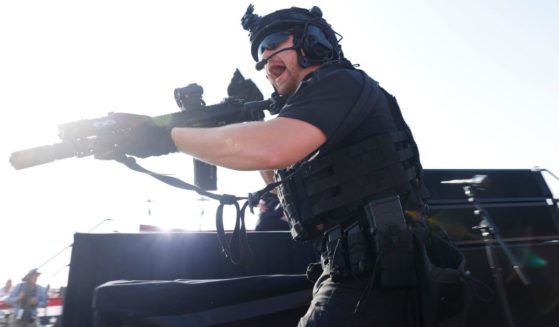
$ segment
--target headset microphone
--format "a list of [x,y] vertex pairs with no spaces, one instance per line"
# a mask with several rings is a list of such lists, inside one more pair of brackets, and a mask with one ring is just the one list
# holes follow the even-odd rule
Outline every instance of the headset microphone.
[[256,62],[255,68],[257,71],[261,71],[265,66],[267,63],[268,59],[265,58],[263,59],[257,63]]
[[281,52],[289,50],[294,50],[298,48],[296,47],[287,47],[289,48],[284,48],[277,51],[273,53],[268,57],[263,59],[256,63],[255,68],[258,71],[262,70],[270,59]]

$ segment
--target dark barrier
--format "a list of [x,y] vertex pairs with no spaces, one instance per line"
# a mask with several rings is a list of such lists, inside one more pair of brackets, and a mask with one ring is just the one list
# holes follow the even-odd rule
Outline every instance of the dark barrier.
[[[473,213],[474,208],[467,200],[461,186],[439,183],[444,180],[467,179],[477,174],[487,175],[489,179],[487,190],[479,193],[480,202],[493,218],[502,235],[532,283],[525,286],[512,269],[509,261],[498,245],[494,249],[498,263],[503,270],[503,283],[516,326],[535,326],[540,327],[559,326],[559,242],[559,211],[540,173],[527,170],[426,170],[425,178],[432,195],[430,203],[432,211],[431,218],[442,224],[464,252],[473,278],[493,289],[495,284],[480,233],[472,228],[478,224],[481,218]],[[309,262],[316,261],[317,255],[309,246],[292,241],[288,232],[249,232],[248,238],[253,254],[252,264],[244,268],[232,264],[223,256],[215,233],[75,234],[63,319],[63,327],[92,326],[92,306],[94,288],[109,281],[126,280],[220,279],[247,276],[279,274],[303,274]],[[465,317],[468,326],[505,326],[498,296],[483,300],[489,294],[479,285],[475,288],[479,296],[474,300]]]
[[[540,244],[517,244],[509,247],[520,261],[523,270],[532,283],[524,285],[515,272],[503,252],[499,250],[495,250],[498,263],[502,269],[504,286],[515,326],[520,327],[555,327],[559,325],[559,241],[553,241]],[[481,285],[476,285],[473,290],[478,293],[467,313],[466,320],[466,326],[479,327],[507,327],[498,294],[490,295]],[[484,247],[470,247],[463,250],[467,260],[467,265],[472,274],[473,278],[485,284],[495,291],[496,289]]]
[[480,225],[481,217],[474,214],[475,208],[473,204],[469,202],[462,185],[456,184],[442,184],[443,181],[453,181],[470,179],[476,175],[485,175],[484,189],[475,191],[477,200],[493,219],[504,240],[516,242],[527,242],[552,240],[558,238],[559,232],[559,212],[556,204],[552,200],[552,194],[540,172],[518,169],[503,170],[491,169],[433,169],[425,171],[425,183],[431,194],[429,202],[431,211],[430,218],[445,228],[452,238],[460,245],[479,245],[483,243],[480,231],[472,228]]
[[173,326],[180,327],[185,326],[194,327],[198,326],[243,327],[276,327],[295,326],[308,307],[312,297],[312,284],[305,275],[263,275],[225,279],[202,280],[152,281],[117,281],[105,283],[96,289],[93,305],[95,327],[114,327],[129,326],[142,327]]
[[[474,280],[478,281],[473,290],[476,295],[465,317],[466,326],[507,326],[509,320],[516,326],[536,326],[543,327],[559,326],[559,252],[559,210],[550,190],[540,172],[520,169],[501,170],[497,169],[435,169],[425,171],[425,183],[431,193],[430,205],[431,213],[429,219],[443,226],[465,254],[468,268],[471,272]],[[467,196],[464,181],[472,179],[476,175],[486,176],[482,184],[471,188],[474,192],[476,201],[492,221],[505,247],[497,243],[495,235],[486,237],[492,241],[491,252],[485,245],[482,235],[487,229],[478,229],[484,216],[474,213],[477,209]],[[491,298],[481,285],[487,285],[494,292]],[[511,260],[516,260],[520,268],[518,272],[513,269]],[[503,291],[498,293],[498,281],[502,281]],[[490,266],[489,259],[495,258],[495,264]],[[512,257],[506,255],[505,248],[510,250]],[[525,280],[521,280],[519,272]]]
[[484,175],[488,177],[484,183],[487,189],[479,194],[480,202],[513,202],[540,201],[553,197],[540,172],[526,169],[425,169],[424,173],[425,183],[431,194],[431,204],[452,204],[467,203],[462,187],[455,184],[441,184],[442,181],[469,179],[476,175]]
[[[527,242],[552,240],[558,238],[557,222],[559,218],[559,213],[556,207],[543,202],[513,203],[500,204],[496,203],[486,204],[483,207],[493,219],[503,239],[515,242]],[[460,246],[478,245],[483,243],[480,231],[473,228],[480,224],[482,218],[475,214],[473,205],[463,204],[465,205],[432,205],[430,219],[441,225]]]
[[[117,280],[157,280],[227,278],[241,276],[280,274],[303,274],[307,264],[315,259],[313,251],[290,240],[289,234],[280,232],[249,233],[249,240],[254,253],[254,263],[246,269],[231,265],[217,249],[215,233],[188,233],[162,234],[156,233],[134,234],[76,234],[72,257],[72,264],[63,317],[63,326],[92,326],[92,309],[94,288],[106,282]],[[498,261],[503,270],[504,281],[513,316],[518,326],[531,326],[546,327],[559,325],[559,249],[559,242],[547,242],[536,244],[516,244],[511,246],[511,250],[518,258],[532,283],[526,287],[521,283],[500,249],[495,250]],[[504,326],[500,304],[497,295],[490,296],[486,289],[477,284],[474,289],[478,294],[466,315],[467,326],[486,327]],[[472,277],[495,290],[484,247],[474,246],[463,248]],[[299,310],[285,319],[292,319],[303,312]]]
[[280,274],[304,274],[308,263],[316,261],[317,257],[313,249],[309,246],[292,241],[289,232],[249,232],[247,236],[253,253],[251,264],[246,267],[235,266],[222,255],[216,233],[149,233],[127,234],[75,234],[72,252],[71,263],[62,321],[64,327],[83,326],[92,326],[92,302],[94,289],[105,282],[117,280],[164,280],[187,279],[217,279],[246,276]]

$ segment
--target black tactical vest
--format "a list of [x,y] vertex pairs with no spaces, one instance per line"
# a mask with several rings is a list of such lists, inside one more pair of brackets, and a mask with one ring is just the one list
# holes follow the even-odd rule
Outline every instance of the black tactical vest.
[[[290,224],[292,237],[296,240],[306,241],[321,233],[317,225],[327,226],[333,222],[340,223],[354,218],[360,215],[364,204],[379,197],[398,194],[401,198],[404,209],[423,210],[426,191],[422,183],[422,169],[416,144],[411,133],[402,116],[395,98],[382,89],[381,96],[386,96],[397,131],[373,136],[345,147],[335,147],[333,151],[323,151],[325,147],[332,148],[334,144],[329,141],[323,145],[317,155],[296,164],[289,168],[276,171],[275,178],[277,182],[282,182],[278,187],[278,195]],[[349,116],[362,118],[374,107],[374,100],[367,95],[368,85],[374,81],[363,74],[365,80],[361,96],[354,108],[350,111]],[[331,138],[335,138],[341,134],[346,135],[356,126],[344,122]]]

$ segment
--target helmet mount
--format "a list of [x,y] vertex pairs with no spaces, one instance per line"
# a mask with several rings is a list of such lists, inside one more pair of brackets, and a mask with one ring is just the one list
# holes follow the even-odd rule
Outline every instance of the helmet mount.
[[343,54],[337,36],[338,35],[322,17],[322,12],[319,7],[314,6],[309,10],[295,7],[279,10],[264,16],[254,15],[254,7],[251,3],[241,20],[242,25],[245,30],[249,31],[249,38],[251,42],[251,53],[254,60],[258,61],[262,47],[260,46],[263,40],[272,33],[289,31],[294,37],[294,47],[297,53],[299,65],[304,68],[313,65],[319,65],[328,62],[343,59]]

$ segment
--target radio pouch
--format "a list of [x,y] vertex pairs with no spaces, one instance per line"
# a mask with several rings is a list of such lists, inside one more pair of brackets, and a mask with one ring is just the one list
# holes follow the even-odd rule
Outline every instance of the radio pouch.
[[377,264],[375,268],[379,277],[379,285],[381,289],[393,288],[410,287],[416,284],[413,249],[413,239],[412,232],[408,229],[403,212],[399,196],[393,196],[369,202],[365,206],[366,215],[371,235],[374,235],[374,248],[377,258]]

